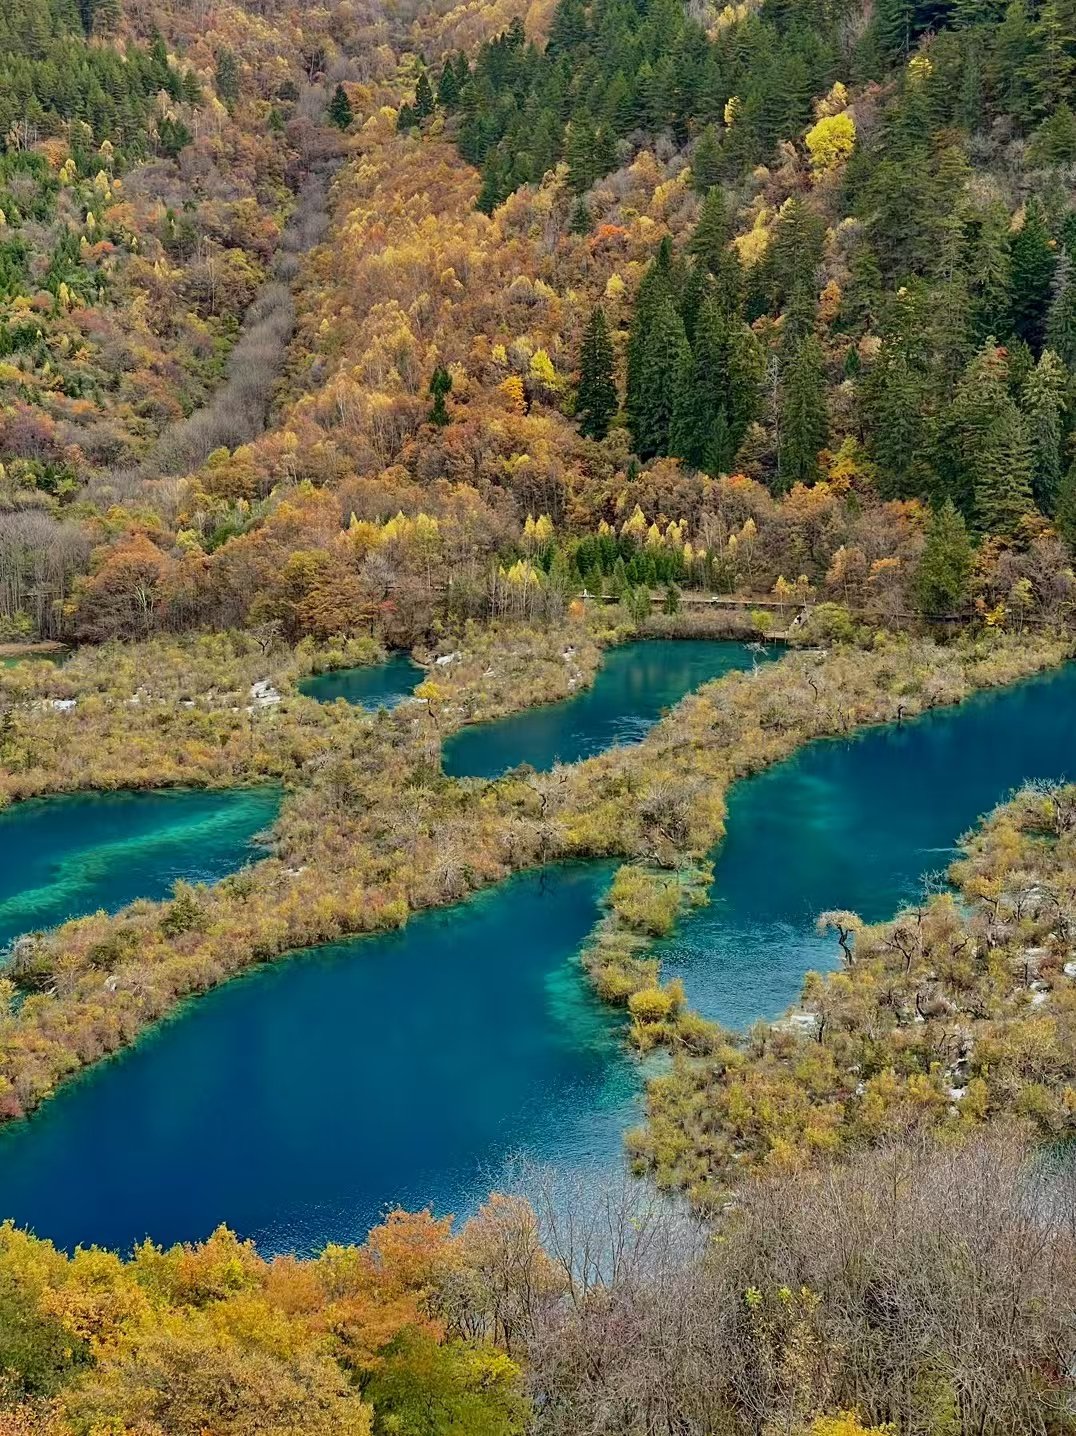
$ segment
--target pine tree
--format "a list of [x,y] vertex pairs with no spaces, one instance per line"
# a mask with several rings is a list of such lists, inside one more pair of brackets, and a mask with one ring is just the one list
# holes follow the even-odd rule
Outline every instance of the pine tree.
[[638,394],[632,430],[637,453],[644,459],[672,452],[673,433],[682,416],[688,390],[691,355],[682,320],[671,298],[661,300],[650,325],[641,357]]
[[813,484],[818,474],[818,453],[825,444],[828,428],[825,400],[821,346],[812,334],[801,340],[785,365],[781,380],[779,399],[778,488],[785,492],[796,483]]
[[1036,196],[1026,204],[1023,226],[1012,236],[1010,247],[1010,280],[1013,330],[1037,354],[1042,346],[1053,278],[1057,260],[1052,246],[1044,208]]
[[920,611],[929,614],[948,613],[960,610],[966,601],[972,562],[972,547],[965,520],[948,498],[941,507],[932,514],[927,530],[925,544],[914,579],[914,590]]
[[577,412],[580,422],[580,430],[586,437],[597,440],[605,439],[618,406],[618,397],[614,377],[614,352],[605,315],[601,307],[596,307],[592,313],[585,332],[580,357],[580,379],[577,397]]
[[342,85],[338,84],[334,92],[328,111],[330,122],[342,131],[346,131],[353,122],[353,110],[348,96]]

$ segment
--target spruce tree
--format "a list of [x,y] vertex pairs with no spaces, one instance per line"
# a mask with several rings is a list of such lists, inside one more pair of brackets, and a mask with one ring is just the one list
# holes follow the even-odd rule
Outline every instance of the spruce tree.
[[594,309],[586,327],[580,357],[580,379],[577,397],[577,412],[580,430],[586,437],[596,440],[604,440],[617,409],[618,399],[614,376],[614,352],[604,312],[600,306]]
[[778,488],[785,492],[797,483],[811,484],[817,479],[819,450],[825,445],[828,428],[825,400],[821,346],[812,334],[801,340],[785,364],[781,380],[779,399]]
[[970,492],[974,504],[976,525],[980,532],[1009,538],[1018,527],[1021,519],[1032,511],[1031,486],[1032,460],[1026,425],[1010,394],[1007,354],[990,340],[981,352],[971,361],[959,387],[952,408],[953,443],[965,490]]
[[425,119],[433,113],[435,106],[434,94],[427,73],[423,70],[420,74],[417,81],[413,108],[419,120]]
[[1010,282],[1013,330],[1037,355],[1042,345],[1057,259],[1052,246],[1044,208],[1036,196],[1026,204],[1023,226],[1012,236],[1010,244]]
[[1070,370],[1076,367],[1076,275],[1067,248],[1061,255],[1055,278],[1054,297],[1049,310],[1046,332],[1046,343]]
[[1043,513],[1053,513],[1062,472],[1062,436],[1065,401],[1066,373],[1058,356],[1049,349],[1045,349],[1037,365],[1024,382],[1022,397],[1033,461],[1032,490],[1036,504]]
[[585,115],[576,115],[570,124],[565,145],[565,157],[568,167],[568,184],[576,195],[582,195],[594,182],[598,175],[596,159],[594,126]]
[[710,125],[704,129],[697,142],[691,158],[692,182],[697,192],[704,195],[720,182],[722,160],[720,144],[714,126]]
[[349,98],[341,83],[337,84],[328,111],[330,122],[342,131],[346,131],[353,122],[353,113]]
[[884,498],[927,498],[935,483],[932,465],[932,425],[929,413],[929,383],[926,375],[914,365],[905,345],[895,336],[886,342],[861,387],[862,411],[865,419],[871,452],[879,467],[879,489]]
[[1056,529],[1073,554],[1076,555],[1076,461],[1074,461],[1061,481],[1058,491],[1054,521]]
[[977,525],[981,532],[1004,538],[1014,536],[1022,519],[1032,512],[1031,485],[1032,459],[1025,421],[1011,401],[1003,410],[992,426],[989,443],[978,461],[974,494]]
[[649,327],[641,357],[639,376],[639,390],[632,428],[636,451],[644,459],[672,452],[672,438],[677,425],[681,421],[688,392],[691,355],[682,320],[671,298],[666,296],[659,304]]
[[719,273],[729,238],[730,225],[724,196],[720,188],[715,186],[709,190],[703,203],[699,218],[688,244],[688,252],[699,260],[715,276]]
[[452,375],[444,366],[438,366],[434,372],[429,385],[429,392],[434,402],[428,417],[430,422],[439,427],[445,427],[451,420],[446,407],[446,400],[453,387]]
[[950,499],[932,514],[927,530],[925,545],[915,574],[914,585],[916,600],[921,612],[929,614],[948,613],[961,609],[966,601],[972,562],[972,547],[965,520]]
[[676,453],[694,466],[716,474],[730,462],[726,405],[728,396],[728,320],[714,297],[709,295],[700,306],[693,338],[690,376],[674,437]]
[[438,84],[438,103],[446,110],[453,110],[458,106],[460,99],[460,83],[456,68],[451,58],[446,57]]
[[581,195],[575,202],[569,221],[569,229],[573,234],[582,235],[589,233],[593,223],[591,212],[584,199]]
[[637,433],[639,422],[639,407],[642,395],[642,366],[647,340],[654,317],[663,302],[673,298],[675,284],[671,245],[666,237],[661,243],[655,257],[639,285],[629,331],[626,370],[627,385],[626,404],[629,426],[633,434]]
[[235,55],[229,50],[225,49],[218,52],[215,76],[215,86],[219,97],[230,112],[238,102],[240,90],[239,71]]

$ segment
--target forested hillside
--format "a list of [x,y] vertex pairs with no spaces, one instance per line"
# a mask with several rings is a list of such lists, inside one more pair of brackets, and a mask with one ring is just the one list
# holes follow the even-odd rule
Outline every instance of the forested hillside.
[[[324,202],[324,168],[340,146],[326,113],[325,65],[340,63],[340,43],[361,29],[356,6],[337,18],[319,8],[299,22],[286,7],[77,4],[61,0],[13,0],[0,19],[0,499],[4,512],[4,604],[10,636],[27,629],[54,633],[65,625],[60,606],[73,576],[83,571],[114,499],[133,496],[132,475],[147,461],[156,473],[181,471],[235,432],[258,432],[293,324],[287,285],[295,274],[295,255],[315,239]],[[249,328],[240,414],[217,415],[192,439],[184,420],[222,390],[244,318]],[[146,524],[119,514],[115,531]]]
[[[697,6],[613,3],[431,8],[381,18],[348,3],[299,13],[282,5],[87,9],[22,0],[5,20],[6,125],[2,245],[0,603],[7,632],[84,638],[269,620],[290,634],[364,631],[374,614],[414,638],[439,616],[562,610],[571,592],[670,584],[785,599],[829,598],[872,616],[975,613],[1001,625],[1054,616],[1071,606],[1076,507],[1070,439],[1076,320],[1071,184],[1076,126],[1069,104],[1076,24],[1061,5]],[[295,260],[281,257],[317,240],[326,168],[335,153],[348,156],[331,192],[329,240],[297,274],[298,326],[287,357]],[[244,314],[254,339],[234,350]]]

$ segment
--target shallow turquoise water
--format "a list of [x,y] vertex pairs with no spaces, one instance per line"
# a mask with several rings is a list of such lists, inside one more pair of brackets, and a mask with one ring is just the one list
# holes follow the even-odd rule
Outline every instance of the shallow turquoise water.
[[762,649],[735,642],[707,640],[644,640],[615,647],[606,653],[593,685],[573,698],[491,722],[465,727],[444,743],[443,769],[451,777],[495,777],[524,762],[543,772],[558,762],[571,763],[595,755],[611,745],[639,742],[663,713],[700,685],[727,672],[779,657],[783,649],[773,646]]
[[100,909],[115,910],[139,897],[158,899],[167,896],[177,879],[212,883],[260,854],[251,839],[274,822],[281,798],[277,789],[263,788],[224,791],[125,792],[55,796],[13,805],[0,813],[0,948],[22,932],[54,926],[66,919]]
[[[160,1240],[201,1237],[222,1220],[272,1250],[305,1250],[361,1235],[389,1203],[467,1212],[519,1152],[600,1181],[618,1159],[621,1134],[639,1111],[639,1071],[622,1049],[617,1018],[593,1001],[576,959],[612,869],[598,863],[524,875],[455,909],[418,917],[401,933],[340,944],[268,967],[210,994],[142,1044],[61,1093],[33,1120],[0,1134],[0,1212],[65,1244],[94,1241],[125,1247],[147,1233]],[[917,890],[923,873],[946,867],[958,835],[1028,776],[1071,777],[1076,767],[1076,664],[1060,672],[852,740],[822,742],[732,791],[727,840],[717,856],[714,904],[689,918],[664,949],[666,972],[683,976],[693,1005],[733,1026],[775,1015],[797,996],[805,969],[833,965],[836,944],[813,936],[815,914],[837,905],[880,919]]]
[[735,786],[730,795],[726,840],[717,853],[711,906],[694,912],[661,948],[666,975],[683,977],[692,1006],[732,1027],[745,1027],[758,1017],[772,1017],[798,998],[803,972],[833,967],[839,954],[834,936],[819,938],[814,931],[815,916],[829,908],[850,908],[873,922],[891,916],[904,901],[919,896],[924,874],[942,872],[954,858],[956,840],[1027,778],[1076,779],[1076,663],[1004,690],[978,694],[959,707],[934,711],[899,727],[876,728],[851,739],[816,742],[793,758]]
[[328,1241],[360,1238],[388,1204],[468,1211],[498,1182],[515,1152],[600,1176],[617,1161],[623,1130],[637,1118],[637,1068],[625,1057],[617,1020],[592,997],[575,957],[613,870],[607,863],[558,867],[517,877],[458,908],[416,917],[402,932],[333,945],[257,971],[204,997],[150,1038],[63,1091],[32,1120],[0,1133],[0,1212],[68,1246],[91,1241],[125,1248],[147,1234],[160,1241],[204,1237],[222,1220],[269,1250],[312,1250]]
[[299,685],[299,692],[323,702],[331,702],[341,698],[352,704],[373,710],[383,707],[392,708],[411,695],[414,687],[424,679],[425,671],[406,653],[398,652],[391,655],[384,663],[327,672],[304,680]]

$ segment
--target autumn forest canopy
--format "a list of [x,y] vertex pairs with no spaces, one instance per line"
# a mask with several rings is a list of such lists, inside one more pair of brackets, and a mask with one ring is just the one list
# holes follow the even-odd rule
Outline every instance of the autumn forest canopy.
[[[567,593],[674,584],[720,594],[820,596],[868,613],[1051,615],[1070,603],[1069,548],[1076,536],[1071,397],[1076,348],[1075,217],[1066,181],[1076,150],[1070,95],[1076,23],[1062,5],[748,5],[708,11],[671,0],[390,13],[340,3],[299,16],[285,6],[155,10],[18,0],[2,20],[0,223],[0,619],[9,637],[98,638],[272,621],[291,637],[362,631],[376,612],[406,641],[444,615],[485,617],[496,608],[497,571],[536,574],[521,605],[564,603]],[[426,524],[421,542],[384,531],[397,517]]]

